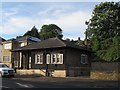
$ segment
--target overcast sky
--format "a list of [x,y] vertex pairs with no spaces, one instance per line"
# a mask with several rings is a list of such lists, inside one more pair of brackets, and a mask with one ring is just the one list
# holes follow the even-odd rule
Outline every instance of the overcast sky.
[[99,4],[101,2],[48,2],[50,3],[46,2],[4,2],[0,3],[2,7],[0,9],[1,9],[0,12],[2,12],[0,15],[2,19],[1,18],[0,25],[0,36],[1,36],[6,39],[9,39],[14,38],[17,36],[22,35],[29,30],[35,25],[38,30],[39,32],[40,30],[42,25],[47,24],[55,24],[59,26],[63,31],[64,39],[67,38],[73,39],[75,40],[79,37],[82,39],[84,39],[84,33],[86,28],[85,21],[88,21],[90,18],[95,5]]

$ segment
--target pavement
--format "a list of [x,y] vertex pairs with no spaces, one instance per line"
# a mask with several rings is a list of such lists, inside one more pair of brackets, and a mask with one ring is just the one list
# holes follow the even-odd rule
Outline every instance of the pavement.
[[[118,82],[115,80],[99,80],[91,79],[88,77],[83,76],[85,77],[52,77],[40,76],[35,74],[33,75],[17,75],[13,78],[16,79],[26,80],[30,80],[34,81],[35,80],[35,81],[39,81],[39,80],[44,82],[49,81],[87,81],[91,82],[98,81],[106,81],[110,82],[108,81]],[[34,79],[33,79],[33,78],[34,78]]]
[[38,81],[43,82],[66,82],[77,81],[81,81],[85,82],[89,81],[87,82],[91,82],[95,81],[93,80],[88,77],[48,77],[36,75],[16,75],[13,79],[19,80],[32,81],[38,82],[36,81],[40,82]]

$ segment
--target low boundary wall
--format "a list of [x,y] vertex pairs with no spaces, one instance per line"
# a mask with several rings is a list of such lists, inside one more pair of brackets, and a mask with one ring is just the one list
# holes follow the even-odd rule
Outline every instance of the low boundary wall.
[[91,64],[91,68],[90,77],[92,79],[107,80],[120,80],[120,62],[113,62],[109,63],[105,62],[94,62]]

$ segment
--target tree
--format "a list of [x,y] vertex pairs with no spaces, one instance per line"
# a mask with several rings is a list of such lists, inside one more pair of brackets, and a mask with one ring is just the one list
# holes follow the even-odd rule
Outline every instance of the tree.
[[92,17],[87,23],[86,21],[87,28],[86,30],[88,34],[88,38],[89,38],[91,43],[90,44],[91,47],[94,52],[95,50],[95,55],[106,61],[115,61],[119,59],[120,57],[120,2],[103,2],[105,3],[101,3],[95,7],[92,13]]
[[31,36],[35,37],[40,38],[39,35],[37,28],[34,26],[33,27],[30,31],[28,31],[22,36],[28,36],[26,35]]
[[62,33],[62,29],[56,25],[54,24],[51,24],[47,25],[43,25],[40,32],[39,31],[40,38],[45,39],[49,38],[56,37],[62,38],[63,37]]
[[22,38],[24,36],[16,36],[16,38]]

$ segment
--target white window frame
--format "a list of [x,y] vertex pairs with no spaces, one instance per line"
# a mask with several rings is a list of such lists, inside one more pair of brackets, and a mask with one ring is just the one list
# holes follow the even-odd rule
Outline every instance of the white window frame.
[[31,68],[31,63],[32,65],[31,60],[31,56],[29,56],[29,68]]
[[46,56],[46,62],[47,64],[51,64],[51,56],[52,55],[48,54]]
[[43,54],[41,53],[36,53],[35,56],[35,64],[43,64]]
[[88,55],[84,54],[81,54],[81,63],[84,64],[88,64]]
[[56,54],[51,54],[51,64],[56,64]]
[[10,60],[10,56],[3,56],[3,62],[9,62]]
[[4,45],[4,49],[11,49],[11,43],[8,43]]
[[[57,53],[56,54],[51,54],[51,64],[63,64],[63,54]],[[52,60],[55,58],[55,61]],[[52,56],[54,55],[54,57]]]
[[63,64],[63,54],[57,54],[57,62],[56,60],[57,64]]
[[18,61],[14,61],[14,64],[15,68],[18,68]]
[[26,46],[25,45],[25,43],[23,41],[21,44],[20,42],[20,47]]

